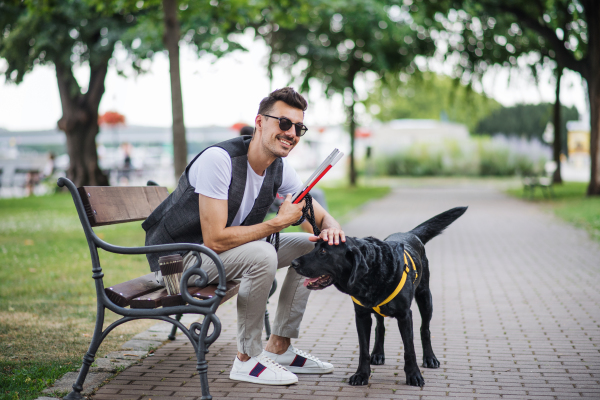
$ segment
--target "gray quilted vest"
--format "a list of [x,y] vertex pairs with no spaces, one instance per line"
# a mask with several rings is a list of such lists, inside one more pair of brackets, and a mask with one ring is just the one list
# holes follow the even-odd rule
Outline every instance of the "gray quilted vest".
[[[199,196],[192,185],[188,182],[189,169],[192,163],[204,152],[200,152],[190,163],[180,178],[176,189],[151,214],[141,225],[146,232],[145,245],[151,245],[177,243],[203,243],[199,211]],[[251,136],[243,136],[219,143],[210,147],[220,147],[227,151],[232,160],[232,178],[228,193],[228,217],[226,227],[230,226],[240,207],[245,189],[247,170],[247,154]],[[281,158],[277,158],[266,170],[264,180],[259,193],[250,212],[241,225],[245,226],[257,224],[263,222],[268,210],[275,198],[282,181],[283,165]],[[158,258],[164,255],[174,254],[171,252],[146,254],[152,271],[159,271]]]

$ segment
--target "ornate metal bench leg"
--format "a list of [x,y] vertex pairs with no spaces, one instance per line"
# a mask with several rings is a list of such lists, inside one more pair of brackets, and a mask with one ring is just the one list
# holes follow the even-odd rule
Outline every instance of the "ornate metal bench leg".
[[[209,386],[207,374],[208,368],[208,364],[206,360],[206,353],[208,353],[208,347],[206,343],[206,331],[200,333],[198,337],[197,358],[197,367],[196,367],[199,377],[201,385],[201,391],[202,393],[201,400],[211,400],[212,398],[209,391]],[[208,319],[206,317],[204,323],[208,323]]]
[[[176,338],[177,326],[173,325],[170,335],[168,337],[169,340],[175,340]],[[175,319],[178,321],[180,321],[182,317],[182,314],[178,314]]]
[[81,393],[83,389],[83,384],[89,371],[90,366],[94,362],[96,353],[102,341],[101,337],[102,335],[102,328],[104,320],[104,308],[99,305],[96,323],[94,333],[88,351],[84,356],[82,366],[78,376],[73,386],[73,391],[63,398],[66,400],[80,400],[84,399]]
[[198,353],[203,353],[198,355],[197,368],[196,368],[198,372],[200,380],[202,393],[201,400],[211,400],[212,398],[209,391],[209,386],[207,374],[208,364],[205,359],[205,351],[198,350]]

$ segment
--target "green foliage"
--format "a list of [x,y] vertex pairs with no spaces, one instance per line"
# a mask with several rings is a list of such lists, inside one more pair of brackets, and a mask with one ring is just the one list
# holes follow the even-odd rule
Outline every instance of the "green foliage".
[[361,72],[372,71],[381,75],[388,71],[398,71],[402,68],[410,66],[416,54],[432,53],[434,49],[428,35],[417,31],[413,20],[409,13],[395,12],[394,3],[375,0],[320,2],[310,11],[308,21],[293,28],[280,28],[272,47],[273,56],[278,59],[285,58],[291,64],[303,59],[306,63],[300,76],[302,90],[308,90],[312,78],[316,78],[324,84],[328,94],[342,93],[347,89],[354,93],[354,77]]
[[436,44],[441,48],[446,49],[445,57],[456,57],[454,76],[467,80],[478,80],[487,69],[494,64],[518,67],[517,59],[520,55],[534,52],[540,56],[531,64],[534,75],[542,63],[548,60],[559,60],[563,66],[582,73],[585,65],[577,62],[586,57],[588,46],[588,31],[584,6],[588,7],[587,1],[571,0],[552,0],[541,2],[530,2],[518,0],[440,0],[433,2],[426,0],[413,0],[413,5],[419,8],[424,15],[434,21]]
[[88,63],[93,66],[105,62],[111,57],[114,46],[124,32],[135,24],[136,16],[132,14],[118,14],[104,15],[97,12],[84,2],[77,0],[54,1],[30,0],[22,2],[0,2],[0,34],[0,58],[4,58],[7,64],[4,74],[8,82],[20,83],[24,75],[38,65],[50,64],[70,66],[74,63]]
[[373,116],[382,121],[407,118],[416,119],[446,119],[450,121],[465,124],[470,132],[474,131],[478,121],[487,116],[494,110],[499,108],[500,104],[484,95],[473,91],[470,87],[448,77],[428,72],[416,72],[412,75],[402,74],[390,74],[385,81],[379,81],[373,91],[364,103]]
[[[59,195],[0,200],[0,266],[0,327],[0,393],[11,399],[18,393],[19,398],[37,398],[36,393],[67,371],[74,371],[80,366],[81,358],[87,349],[94,326],[96,310],[96,300],[89,250],[70,195]],[[115,284],[147,273],[148,267],[144,256],[119,256],[100,251],[100,258],[106,274],[105,284]],[[98,229],[98,233],[110,242],[128,246],[144,244],[144,233],[138,222]],[[134,321],[124,325],[111,333],[100,348],[98,356],[118,349],[122,343],[152,323]],[[108,311],[106,324],[116,320],[116,315]]]
[[[182,42],[195,49],[199,57],[211,54],[216,57],[220,57],[234,50],[245,50],[235,39],[232,34],[241,33],[249,24],[253,20],[259,17],[261,9],[257,4],[250,5],[245,2],[233,0],[216,2],[197,2],[193,1],[188,3],[180,2],[178,15]],[[153,58],[156,53],[164,50],[163,37],[165,29],[161,0],[134,1],[130,0],[120,1],[86,0],[104,14],[130,12],[139,14],[137,24],[121,36],[120,43],[129,53],[131,62],[135,70],[139,73],[145,72],[143,65],[143,60]],[[114,64],[121,71],[123,66]]]
[[[594,39],[600,36],[597,23],[600,18],[600,8],[597,0],[557,0],[535,1],[509,0],[438,0],[434,2],[427,0],[410,0],[413,5],[422,9],[427,18],[434,20],[436,45],[447,60],[453,64],[453,75],[465,81],[480,81],[483,74],[494,64],[517,69],[527,63],[536,79],[539,71],[548,65],[561,71],[565,68],[578,72],[588,81],[589,99],[597,99],[599,86],[596,62],[600,56],[600,42]],[[600,130],[597,125],[599,105],[592,100],[590,118],[592,130],[591,148],[592,160],[598,159]],[[589,187],[589,194],[600,195],[600,179],[595,171],[596,166],[594,161],[590,164],[592,180]],[[529,56],[519,58],[524,53]]]
[[[524,136],[530,139],[535,138],[542,140],[542,136],[548,122],[552,122],[553,104],[548,103],[534,104],[522,104],[509,107],[502,107],[495,110],[488,116],[480,120],[474,133],[483,134],[494,134],[501,133],[508,136]],[[571,107],[561,106],[561,112],[563,124],[561,127],[561,136],[563,139],[563,149],[566,153],[566,144],[567,136],[566,121],[579,120],[579,114],[575,106]]]
[[416,21],[409,12],[401,12],[398,1],[386,2],[379,0],[361,0],[349,1],[337,0],[335,1],[315,1],[315,6],[310,10],[307,22],[290,27],[281,27],[270,39],[271,54],[269,64],[282,60],[288,67],[296,64],[301,65],[301,72],[291,79],[300,82],[300,91],[308,91],[315,80],[323,85],[328,96],[338,93],[343,94],[348,117],[347,123],[350,136],[350,183],[355,185],[356,179],[354,152],[354,134],[356,125],[354,115],[354,108],[357,97],[355,91],[355,79],[358,74],[370,72],[383,78],[386,72],[393,71],[397,72],[403,69],[414,71],[413,60],[417,54],[430,55],[435,49],[427,31],[418,29]]
[[556,214],[560,217],[577,226],[587,230],[593,238],[600,241],[600,198],[586,198],[585,196],[587,185],[579,184],[581,196],[580,197],[557,204],[554,209]]
[[81,359],[78,357],[70,360],[29,362],[22,363],[7,361],[0,361],[0,400],[29,400],[37,398],[40,392],[51,384],[67,372],[73,371],[75,366],[79,365]]
[[352,211],[369,201],[375,200],[383,197],[390,192],[390,187],[374,187],[370,186],[352,187],[343,186],[341,187],[322,187],[326,197],[330,213],[336,220],[340,221],[349,220],[352,216]]
[[378,174],[396,176],[499,176],[528,175],[542,172],[545,159],[533,159],[526,155],[512,152],[507,148],[493,143],[490,138],[477,138],[467,142],[459,142],[451,140],[447,140],[440,144],[422,143],[415,143],[405,150],[389,156],[381,157],[376,160],[376,166]]

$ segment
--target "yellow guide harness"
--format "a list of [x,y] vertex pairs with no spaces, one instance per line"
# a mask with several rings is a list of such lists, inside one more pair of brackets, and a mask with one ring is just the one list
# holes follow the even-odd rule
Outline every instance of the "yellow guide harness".
[[[408,275],[410,271],[408,266],[407,255],[412,264],[413,269],[415,272],[415,280],[414,278],[413,283],[417,280],[418,275],[415,264],[412,258],[408,252],[404,249],[404,261],[405,269],[403,272],[401,280],[396,288],[392,294],[381,303],[378,305],[373,307],[373,310],[383,317],[387,317],[380,312],[380,307],[386,304],[395,298],[402,289],[405,284]],[[355,297],[351,296],[353,302],[360,306],[364,307]]]

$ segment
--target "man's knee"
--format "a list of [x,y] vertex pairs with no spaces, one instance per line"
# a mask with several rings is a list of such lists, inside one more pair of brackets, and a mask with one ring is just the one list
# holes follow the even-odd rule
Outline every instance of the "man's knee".
[[248,262],[251,264],[250,269],[255,271],[260,270],[274,277],[277,269],[277,253],[272,245],[265,241],[256,241],[248,244],[247,255]]
[[306,254],[313,250],[315,246],[315,242],[311,242],[308,238],[312,236],[314,236],[313,235],[305,233],[298,233],[297,241],[298,251],[302,255]]

